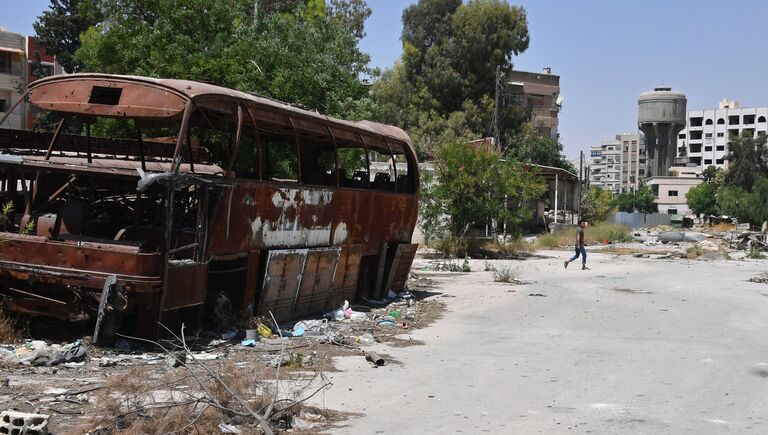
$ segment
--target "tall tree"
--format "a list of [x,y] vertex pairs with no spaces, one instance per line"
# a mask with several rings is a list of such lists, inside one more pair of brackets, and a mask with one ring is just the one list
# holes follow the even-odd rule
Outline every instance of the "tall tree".
[[367,4],[365,0],[331,0],[327,11],[329,18],[348,30],[356,39],[361,39],[366,36],[365,29],[365,22],[372,13],[371,9]]
[[451,237],[461,240],[472,225],[485,223],[495,220],[501,225],[505,222],[515,228],[525,217],[531,216],[530,202],[541,196],[546,189],[546,182],[534,172],[524,170],[518,163],[501,161],[499,153],[489,148],[469,146],[466,142],[460,141],[441,146],[438,150],[435,165],[435,179],[426,181],[422,196],[422,213],[421,226],[427,238],[436,239]]
[[369,113],[372,102],[368,89],[359,79],[360,75],[370,74],[369,57],[360,51],[357,40],[347,29],[308,6],[312,2],[304,3],[293,13],[276,12],[254,17],[251,0],[181,0],[174,2],[147,0],[140,2],[126,2],[122,0],[99,0],[97,5],[104,21],[86,31],[76,57],[88,71],[188,79],[210,82],[247,92],[254,92],[337,116],[354,117]]
[[99,16],[85,11],[95,11],[92,4],[94,0],[50,0],[49,10],[43,12],[33,24],[36,35],[37,41],[50,55],[54,55],[65,70],[69,72],[78,72],[82,66],[74,60],[74,55],[80,46],[80,35],[99,20]]
[[761,135],[756,139],[749,135],[742,135],[729,142],[728,169],[725,175],[725,182],[730,185],[738,186],[747,191],[751,192],[756,179],[761,176],[768,176],[768,149],[766,146],[766,135]]

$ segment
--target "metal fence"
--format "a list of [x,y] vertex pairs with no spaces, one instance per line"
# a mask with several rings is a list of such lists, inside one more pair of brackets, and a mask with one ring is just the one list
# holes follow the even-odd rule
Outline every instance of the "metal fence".
[[617,212],[609,215],[606,220],[606,222],[624,225],[632,229],[657,226],[662,225],[670,225],[671,221],[672,215],[668,214],[654,213],[650,214],[640,213]]

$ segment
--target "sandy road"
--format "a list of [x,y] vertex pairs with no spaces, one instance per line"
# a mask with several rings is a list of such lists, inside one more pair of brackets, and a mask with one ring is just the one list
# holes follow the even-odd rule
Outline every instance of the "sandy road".
[[[684,433],[768,433],[768,285],[746,282],[757,273],[768,270],[768,260],[734,261],[658,260],[590,253],[591,270],[563,269],[564,252],[538,252],[543,257],[517,262],[528,285],[511,286],[494,283],[488,271],[445,277],[440,288],[449,307],[445,317],[428,328],[410,334],[426,345],[401,348],[379,347],[401,362],[373,370],[361,357],[342,357],[336,362],[342,372],[333,374],[334,388],[318,401],[331,408],[363,413],[333,433],[346,434],[397,434],[496,433],[502,434],[615,433],[679,434]],[[483,270],[483,262],[472,262],[473,270]]]

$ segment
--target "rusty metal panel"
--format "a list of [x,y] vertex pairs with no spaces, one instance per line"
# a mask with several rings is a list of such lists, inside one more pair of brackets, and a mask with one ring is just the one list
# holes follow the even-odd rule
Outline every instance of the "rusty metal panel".
[[258,312],[263,315],[268,315],[270,310],[278,321],[291,319],[295,300],[301,281],[305,262],[308,251],[304,249],[298,250],[275,250],[268,253]]
[[356,297],[361,259],[364,249],[364,245],[346,245],[342,247],[329,299],[325,309],[337,307],[345,300],[353,301]]
[[384,296],[386,296],[390,290],[398,294],[404,287],[409,275],[412,263],[419,244],[399,244],[390,267],[388,277],[384,287]]
[[325,304],[330,294],[334,277],[340,254],[341,248],[329,248],[325,249],[315,249],[309,250],[307,255],[300,287],[296,298],[295,305],[294,314],[298,317],[321,312],[325,310]]
[[181,262],[181,264],[169,264],[168,269],[168,279],[161,309],[168,310],[201,304],[205,301],[207,277],[207,264]]
[[249,315],[254,314],[256,306],[258,302],[256,299],[257,291],[257,287],[259,280],[261,252],[259,251],[249,251],[247,267],[247,272],[245,290],[243,296],[243,302],[244,314]]

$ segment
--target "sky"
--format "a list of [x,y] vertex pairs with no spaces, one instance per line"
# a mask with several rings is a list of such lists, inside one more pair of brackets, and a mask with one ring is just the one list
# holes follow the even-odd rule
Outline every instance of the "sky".
[[[579,152],[621,133],[637,131],[637,96],[662,84],[687,94],[689,110],[715,108],[723,98],[739,101],[744,107],[768,106],[768,88],[765,84],[768,65],[765,28],[768,17],[768,2],[761,0],[631,0],[511,0],[512,4],[523,6],[527,13],[531,42],[527,51],[512,59],[516,70],[538,71],[547,66],[560,76],[561,95],[565,98],[560,117],[560,138],[568,158],[577,158]],[[371,55],[373,65],[383,69],[391,66],[400,55],[401,14],[413,0],[367,0],[373,12],[366,24],[367,35],[361,42],[361,48]],[[50,0],[0,0],[0,26],[19,33],[33,34],[32,23],[48,6]]]

